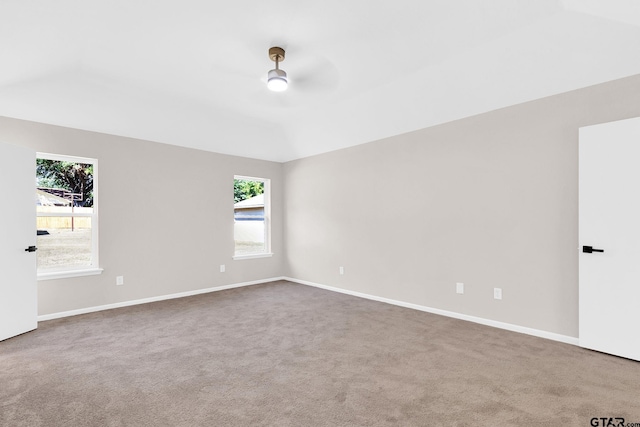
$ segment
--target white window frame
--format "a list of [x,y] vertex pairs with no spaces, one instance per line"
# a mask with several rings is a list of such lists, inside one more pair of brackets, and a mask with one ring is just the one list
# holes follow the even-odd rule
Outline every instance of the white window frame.
[[234,175],[234,180],[258,181],[264,183],[264,237],[265,243],[263,252],[256,252],[254,253],[237,255],[235,252],[235,232],[234,235],[234,253],[233,260],[239,260],[272,257],[273,255],[271,248],[271,180],[268,178],[256,177],[241,175]]
[[77,163],[93,164],[93,194],[94,200],[92,213],[54,213],[36,212],[37,217],[90,217],[92,234],[91,238],[92,248],[91,265],[86,266],[64,266],[57,268],[44,271],[37,270],[37,280],[50,280],[63,278],[96,275],[100,274],[104,271],[99,266],[99,257],[98,232],[99,228],[98,211],[99,198],[98,193],[98,160],[93,158],[37,152],[35,158],[59,161],[65,161]]

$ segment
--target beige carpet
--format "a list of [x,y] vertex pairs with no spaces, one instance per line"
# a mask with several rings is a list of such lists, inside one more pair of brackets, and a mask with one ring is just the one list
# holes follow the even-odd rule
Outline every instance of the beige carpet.
[[640,363],[581,349],[577,347],[286,282],[275,283],[43,322],[38,330],[0,343],[0,426],[450,426],[590,426],[592,417],[624,417],[627,423],[640,422]]

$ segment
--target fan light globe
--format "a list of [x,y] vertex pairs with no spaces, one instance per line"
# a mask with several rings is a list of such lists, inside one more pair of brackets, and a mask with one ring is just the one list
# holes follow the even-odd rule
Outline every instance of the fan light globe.
[[285,91],[288,85],[287,75],[284,70],[277,69],[273,69],[268,72],[267,86],[270,90],[278,92]]

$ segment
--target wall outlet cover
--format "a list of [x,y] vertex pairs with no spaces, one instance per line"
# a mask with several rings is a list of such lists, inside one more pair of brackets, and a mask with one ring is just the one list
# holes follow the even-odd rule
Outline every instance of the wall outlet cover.
[[494,299],[499,300],[503,299],[502,298],[502,289],[500,288],[494,288]]
[[464,283],[458,282],[456,284],[456,293],[459,294],[464,294]]

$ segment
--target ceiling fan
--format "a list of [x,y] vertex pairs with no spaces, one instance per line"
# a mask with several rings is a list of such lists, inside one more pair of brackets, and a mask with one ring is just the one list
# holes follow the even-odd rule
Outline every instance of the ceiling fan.
[[269,71],[267,75],[267,86],[271,91],[281,92],[286,90],[290,85],[292,89],[307,91],[321,91],[326,92],[337,86],[338,80],[338,70],[330,61],[325,58],[319,56],[303,55],[295,60],[291,65],[291,79],[285,70],[280,69],[279,65],[285,58],[285,49],[275,46],[268,49],[268,55],[271,60],[275,62],[275,68]]

